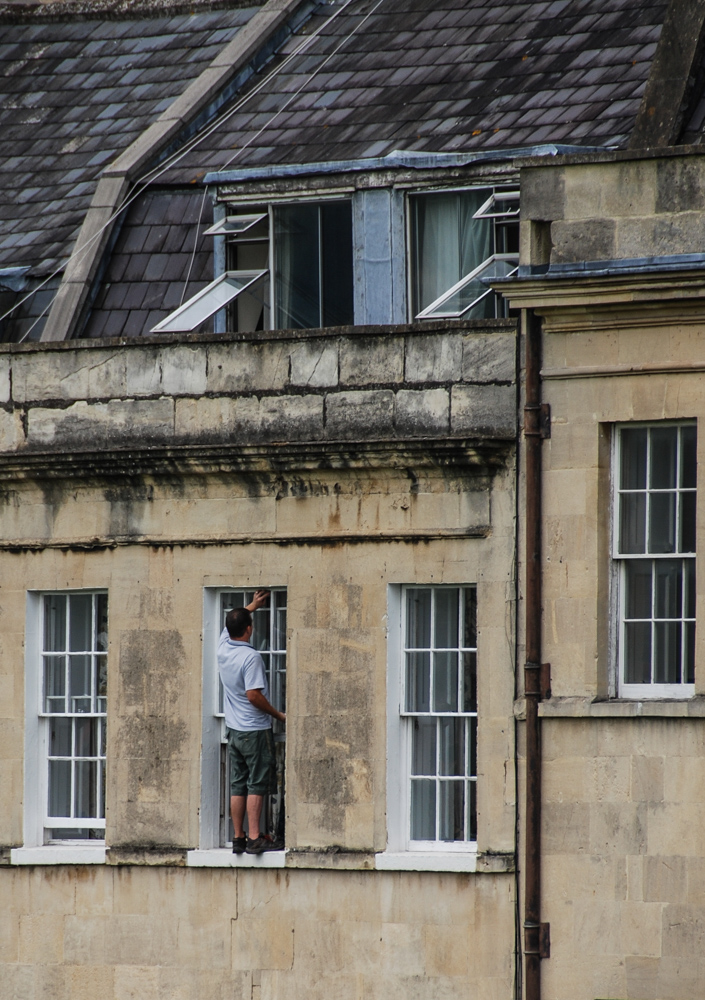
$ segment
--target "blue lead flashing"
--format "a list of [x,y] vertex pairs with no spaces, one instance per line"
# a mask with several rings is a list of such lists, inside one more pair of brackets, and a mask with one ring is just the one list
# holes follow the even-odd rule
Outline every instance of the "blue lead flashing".
[[705,253],[691,253],[687,254],[676,254],[648,257],[576,262],[548,265],[521,265],[516,275],[509,278],[492,279],[492,284],[509,283],[525,280],[612,276],[631,274],[669,272],[679,270],[700,270],[705,268]]
[[381,170],[397,168],[425,169],[458,167],[480,162],[509,160],[520,158],[543,156],[553,156],[577,153],[604,152],[606,147],[594,147],[556,144],[539,145],[468,153],[439,153],[411,150],[395,150],[382,157],[301,164],[289,164],[262,166],[212,172],[207,174],[203,182],[208,185],[319,174],[331,174]]

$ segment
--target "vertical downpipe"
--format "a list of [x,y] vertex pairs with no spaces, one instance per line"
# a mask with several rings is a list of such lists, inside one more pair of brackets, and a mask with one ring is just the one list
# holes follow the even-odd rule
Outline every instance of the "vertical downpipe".
[[526,471],[526,654],[525,673],[526,723],[526,796],[524,940],[526,1000],[541,1000],[541,959],[542,955],[541,900],[541,739],[538,704],[542,697],[541,666],[542,575],[541,568],[541,469],[542,449],[540,368],[541,360],[541,320],[530,310],[526,312],[526,360],[524,424]]

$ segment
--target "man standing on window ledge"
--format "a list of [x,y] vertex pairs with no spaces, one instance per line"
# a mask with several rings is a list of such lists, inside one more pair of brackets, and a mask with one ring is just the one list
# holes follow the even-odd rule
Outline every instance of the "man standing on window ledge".
[[[233,850],[235,854],[257,854],[277,848],[272,841],[260,833],[260,820],[264,796],[277,791],[274,744],[271,718],[285,722],[286,715],[271,706],[265,668],[262,657],[250,644],[253,628],[252,613],[265,604],[269,596],[268,590],[258,590],[248,607],[232,609],[227,615],[224,629],[219,640],[218,653],[219,674],[224,690],[224,712],[228,734],[231,794],[231,813],[234,829]],[[247,811],[249,837],[245,836],[243,824]]]

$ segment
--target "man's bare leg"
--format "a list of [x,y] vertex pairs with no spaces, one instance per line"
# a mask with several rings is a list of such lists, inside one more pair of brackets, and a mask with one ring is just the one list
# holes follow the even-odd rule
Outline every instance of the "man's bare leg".
[[243,823],[246,808],[247,796],[241,796],[231,796],[230,805],[235,838],[240,838],[245,836],[244,832]]
[[256,840],[260,834],[260,819],[263,803],[263,796],[250,793],[247,797],[247,812],[249,835],[250,840]]

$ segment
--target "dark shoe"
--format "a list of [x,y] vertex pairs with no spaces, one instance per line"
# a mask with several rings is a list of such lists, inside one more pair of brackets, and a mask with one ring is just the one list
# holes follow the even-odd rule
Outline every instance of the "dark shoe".
[[243,837],[235,838],[233,840],[232,853],[239,855],[246,851],[247,839],[244,835]]
[[254,855],[273,850],[273,843],[271,839],[261,834],[256,840],[253,840],[248,837],[245,853]]

